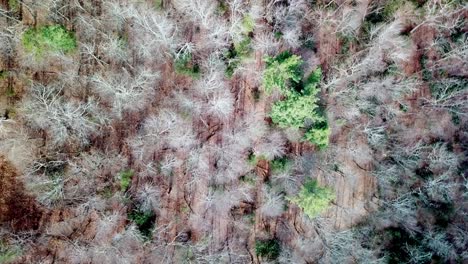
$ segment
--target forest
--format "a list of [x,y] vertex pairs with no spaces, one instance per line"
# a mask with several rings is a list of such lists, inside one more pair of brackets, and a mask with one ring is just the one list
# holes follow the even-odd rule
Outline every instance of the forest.
[[459,0],[0,0],[0,264],[59,263],[86,264],[244,263],[299,264],[468,263],[468,3]]

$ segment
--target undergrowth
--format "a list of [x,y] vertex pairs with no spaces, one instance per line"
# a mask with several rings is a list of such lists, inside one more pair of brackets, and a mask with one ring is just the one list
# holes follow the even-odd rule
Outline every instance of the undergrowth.
[[259,240],[255,241],[255,251],[257,255],[257,256],[264,257],[270,260],[274,260],[278,258],[280,254],[281,247],[277,240],[273,239],[269,239],[271,240]]

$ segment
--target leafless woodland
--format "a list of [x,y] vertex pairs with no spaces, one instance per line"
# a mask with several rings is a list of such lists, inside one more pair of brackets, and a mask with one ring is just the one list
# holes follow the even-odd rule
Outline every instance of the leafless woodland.
[[[398,1],[391,0],[115,0],[0,0],[0,262],[10,263],[464,263],[468,261],[467,209],[468,93],[467,6],[465,1],[433,0]],[[265,93],[262,81],[266,56],[274,56],[287,50],[303,59],[302,71],[307,74],[320,67],[323,73],[320,83],[320,102],[324,107],[331,131],[328,148],[322,150],[303,140],[298,130],[275,127],[269,115],[272,105],[281,95]],[[23,36],[27,30],[47,25],[60,25],[76,36],[76,50],[70,53],[50,51],[41,57],[35,56],[25,48]],[[290,200],[309,178],[332,189],[335,197],[326,210],[317,217],[310,218]],[[252,51],[238,62],[230,77],[226,75],[229,65],[224,54],[247,37]],[[279,256],[272,259],[259,255],[255,242],[273,240],[280,246]],[[150,232],[143,234],[131,213],[149,212]],[[176,63],[189,54],[191,66],[198,69],[197,76],[178,72]],[[272,161],[287,158],[288,166],[279,172],[272,169]],[[122,178],[126,173],[132,176],[127,188],[123,187]],[[255,163],[248,161],[251,156],[262,157]]]

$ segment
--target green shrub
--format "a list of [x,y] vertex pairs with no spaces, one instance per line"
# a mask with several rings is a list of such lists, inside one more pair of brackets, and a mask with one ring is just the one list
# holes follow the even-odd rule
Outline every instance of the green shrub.
[[6,70],[0,70],[0,80],[4,80],[5,79],[9,76],[9,72]]
[[251,155],[250,153],[247,160],[248,162],[251,166],[256,166],[259,160],[259,156],[258,158],[255,154],[251,153]]
[[355,38],[352,36],[341,33],[338,33],[337,36],[340,41],[341,46],[340,50],[340,54],[349,54],[350,52],[351,45],[355,42]]
[[226,52],[225,57],[227,61],[226,76],[230,78],[233,74],[235,70],[243,60],[244,60],[251,57],[253,49],[252,48],[251,44],[251,40],[252,39],[247,36],[245,36],[243,40],[239,42],[235,42],[230,49]]
[[271,167],[271,171],[274,173],[279,173],[284,172],[290,167],[291,163],[291,161],[286,157],[282,158],[277,158],[273,160],[272,160],[270,165]]
[[254,186],[256,182],[256,175],[253,173],[249,173],[240,177],[240,181],[241,181],[249,185],[250,185]]
[[124,170],[119,173],[119,177],[120,181],[121,191],[124,192],[127,190],[131,183],[134,173],[132,170]]
[[154,0],[153,2],[156,9],[159,10],[163,8],[163,0]]
[[228,59],[227,66],[225,71],[225,75],[229,78],[231,78],[233,75],[235,71],[235,69],[239,66],[240,60],[239,58],[233,57],[232,59]]
[[249,15],[245,15],[242,20],[242,29],[244,34],[248,34],[254,31],[255,22],[251,16]]
[[14,90],[13,86],[9,86],[7,87],[6,96],[8,97],[12,97],[16,96],[15,90]]
[[111,186],[107,186],[103,188],[99,193],[104,199],[109,199],[113,197],[114,193],[114,192]]
[[320,187],[316,180],[308,180],[304,185],[301,190],[297,196],[289,199],[292,202],[299,206],[309,218],[313,218],[320,214],[328,208],[329,204],[335,197],[335,196],[331,188],[325,187]]
[[192,54],[190,53],[186,53],[178,58],[174,61],[174,65],[176,73],[183,75],[189,76],[193,78],[199,78],[200,76],[200,70],[198,64],[193,64],[192,61]]
[[216,11],[217,14],[221,16],[223,16],[225,14],[229,11],[229,7],[228,6],[225,2],[226,1],[218,1],[218,5]]
[[66,30],[63,26],[57,25],[50,26],[44,26],[37,28],[31,28],[26,31],[23,35],[22,39],[22,43],[26,51],[30,52],[38,56],[42,56],[47,51],[52,51],[68,53],[76,49],[77,45],[75,37],[73,33]]
[[16,12],[20,11],[20,2],[19,4],[18,0],[8,0],[8,4],[10,11]]
[[234,44],[235,57],[236,56],[243,58],[251,57],[249,56],[251,55],[253,50],[251,46],[251,40],[249,37],[245,37],[242,41],[235,43]]
[[[242,36],[243,36],[242,40],[234,42],[231,47],[224,55],[225,60],[227,65],[225,74],[228,78],[232,77],[236,69],[242,61],[247,59],[252,56],[253,49],[251,44],[252,40],[251,39],[250,34],[253,30],[255,25],[254,21],[250,15],[245,15],[242,20],[241,28],[242,30]],[[222,1],[220,4],[225,5]]]
[[153,212],[151,211],[150,211],[135,210],[128,214],[128,218],[133,222],[134,222],[138,229],[142,235],[150,239],[156,218]]
[[255,249],[257,256],[264,257],[270,260],[273,260],[277,258],[280,254],[281,247],[277,240],[272,239],[270,240],[257,240],[255,243]]
[[284,34],[280,31],[275,31],[274,34],[275,39],[280,40],[283,35]]

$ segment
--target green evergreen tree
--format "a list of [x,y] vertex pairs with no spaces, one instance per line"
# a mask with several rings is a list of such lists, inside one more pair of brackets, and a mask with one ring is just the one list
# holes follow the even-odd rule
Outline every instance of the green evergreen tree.
[[279,89],[283,95],[287,96],[291,95],[292,92],[290,88],[291,84],[296,84],[300,83],[302,77],[302,73],[300,67],[303,62],[301,58],[296,55],[292,55],[288,52],[283,52],[274,58],[268,57],[265,60],[267,66],[263,76],[263,85],[266,92],[270,94],[273,89]]

